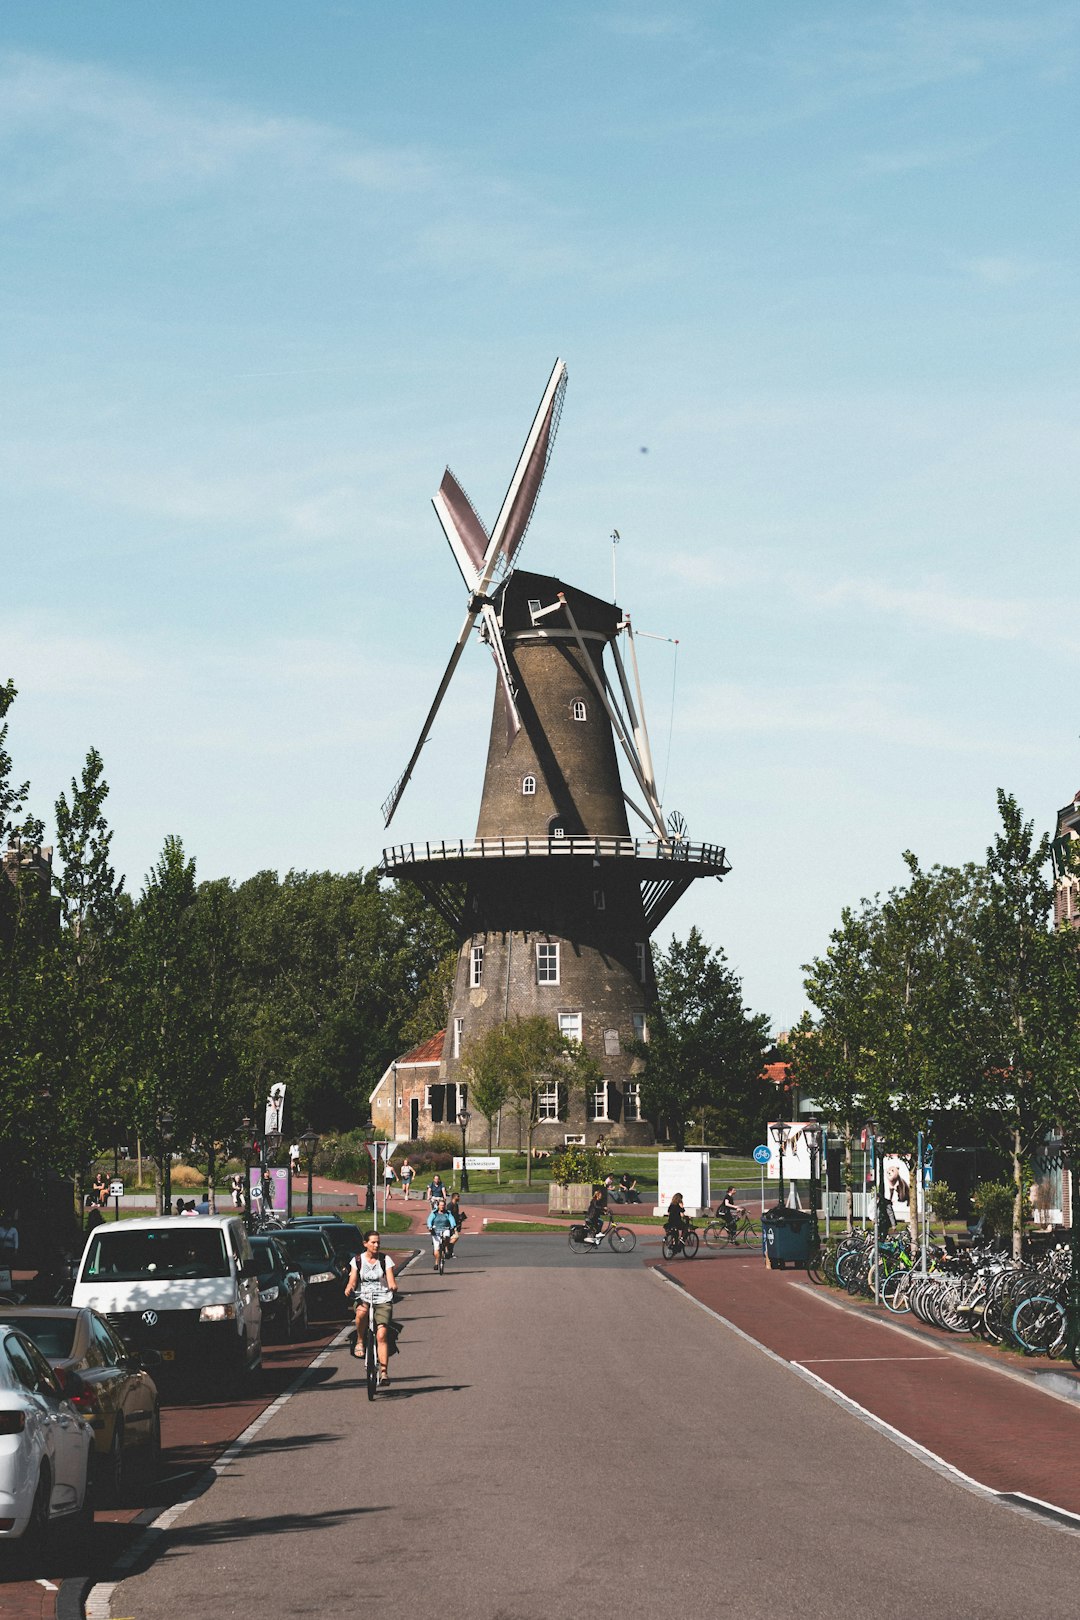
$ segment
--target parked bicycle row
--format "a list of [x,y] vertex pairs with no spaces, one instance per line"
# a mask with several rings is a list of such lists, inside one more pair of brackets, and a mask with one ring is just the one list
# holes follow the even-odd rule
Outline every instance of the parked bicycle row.
[[941,1247],[928,1251],[925,1270],[919,1253],[913,1253],[906,1232],[881,1241],[875,1254],[873,1232],[857,1232],[845,1235],[825,1250],[821,1269],[824,1279],[844,1288],[851,1294],[878,1297],[893,1314],[912,1313],[924,1322],[948,1332],[978,1336],[987,1342],[1009,1346],[1031,1356],[1061,1357],[1068,1352],[1067,1313],[1071,1266],[1069,1251],[1062,1245],[1038,1261],[1017,1261],[986,1244],[951,1254]]

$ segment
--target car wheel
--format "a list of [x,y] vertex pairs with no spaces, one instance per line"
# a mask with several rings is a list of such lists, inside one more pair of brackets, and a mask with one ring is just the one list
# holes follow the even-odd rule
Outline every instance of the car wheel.
[[23,1537],[23,1546],[31,1557],[37,1558],[44,1554],[48,1544],[50,1524],[51,1478],[48,1465],[42,1464],[28,1522]]
[[114,1503],[121,1503],[127,1481],[127,1469],[124,1445],[124,1433],[122,1421],[118,1415],[114,1425],[112,1441],[105,1468],[106,1487],[109,1495]]

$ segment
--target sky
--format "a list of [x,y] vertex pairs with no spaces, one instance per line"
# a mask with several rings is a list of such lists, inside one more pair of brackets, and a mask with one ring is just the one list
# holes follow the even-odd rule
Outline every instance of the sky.
[[406,761],[464,615],[464,589],[429,502],[449,462],[490,524],[556,356],[570,368],[562,424],[521,563],[610,598],[615,528],[616,598],[653,640],[640,643],[650,733],[666,810],[679,810],[693,839],[725,845],[732,873],[692,887],[656,940],[699,927],[742,977],[747,1003],[784,1029],[804,1010],[802,965],[825,950],[844,906],[904,881],[903,850],[929,864],[980,860],[996,829],[996,789],[1011,791],[1041,830],[1080,785],[1076,512],[1080,493],[1077,244],[1079,10],[1050,2],[608,4],[221,0],[6,0],[0,10],[0,675],[19,687],[7,744],[44,820],[93,746],[104,756],[116,864],[137,893],[169,834],[181,837],[202,878],[375,866],[385,843],[474,833],[494,681],[487,651],[469,647],[389,834],[378,809]]

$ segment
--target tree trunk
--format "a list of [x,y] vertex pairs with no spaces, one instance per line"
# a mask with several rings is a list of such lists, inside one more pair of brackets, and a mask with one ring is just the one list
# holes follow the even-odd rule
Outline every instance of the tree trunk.
[[844,1161],[845,1207],[847,1230],[851,1233],[854,1229],[854,1198],[852,1136],[852,1128],[849,1121],[844,1128]]
[[531,1108],[530,1110],[526,1133],[526,1186],[531,1187],[532,1183],[532,1150],[534,1123]]
[[1015,1260],[1020,1260],[1022,1253],[1023,1189],[1023,1169],[1021,1153],[1021,1133],[1018,1125],[1013,1131],[1012,1150],[1012,1161],[1014,1192],[1012,1244],[1012,1253]]

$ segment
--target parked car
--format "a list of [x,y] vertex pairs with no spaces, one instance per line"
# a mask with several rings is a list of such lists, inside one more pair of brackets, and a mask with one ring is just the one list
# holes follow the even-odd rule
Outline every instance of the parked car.
[[257,1264],[264,1337],[276,1336],[288,1340],[305,1335],[308,1327],[307,1284],[304,1275],[279,1245],[273,1236],[262,1234],[253,1236],[250,1241],[253,1254]]
[[103,1317],[89,1308],[26,1306],[0,1309],[0,1325],[17,1328],[34,1342],[55,1371],[62,1390],[78,1413],[89,1423],[94,1435],[93,1470],[114,1500],[121,1499],[133,1466],[148,1480],[157,1477],[160,1457],[160,1413],[157,1387],[147,1368],[159,1365],[160,1357],[151,1349],[137,1355],[128,1350]]
[[61,1388],[57,1376],[33,1341],[15,1329],[0,1326],[0,1540],[24,1539],[43,1545],[53,1524],[70,1520],[72,1530],[85,1530],[90,1518],[89,1467],[94,1435]]
[[323,1232],[335,1256],[345,1269],[346,1277],[353,1257],[362,1250],[364,1231],[358,1225],[344,1221],[340,1217],[334,1220],[322,1219],[317,1220],[313,1219],[295,1223],[298,1229],[307,1230],[317,1229]]
[[100,1226],[89,1236],[74,1284],[72,1304],[97,1309],[132,1350],[155,1349],[162,1356],[158,1382],[171,1375],[186,1375],[197,1384],[213,1383],[224,1377],[236,1386],[261,1366],[261,1311],[256,1263],[241,1218],[225,1215],[196,1218],[154,1217]]
[[344,1288],[349,1270],[336,1257],[325,1233],[320,1227],[287,1227],[276,1232],[273,1237],[290,1260],[304,1276],[307,1286],[307,1305],[309,1316],[315,1319],[338,1320],[345,1314]]

